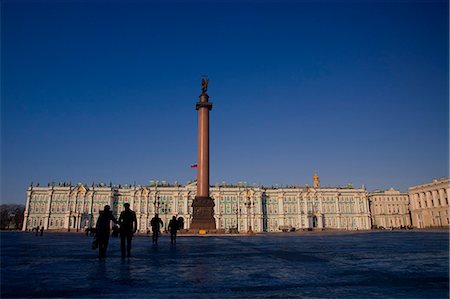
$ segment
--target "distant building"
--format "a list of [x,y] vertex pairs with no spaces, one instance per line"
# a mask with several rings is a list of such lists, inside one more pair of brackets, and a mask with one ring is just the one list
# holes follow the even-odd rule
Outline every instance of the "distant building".
[[449,227],[449,208],[450,186],[450,180],[448,179],[442,178],[438,180],[435,179],[430,183],[409,187],[410,206],[413,226],[419,228],[442,227]]
[[[249,187],[242,185],[217,185],[210,188],[211,197],[215,200],[215,214],[217,229],[237,229],[241,231],[272,232],[295,229],[336,229],[361,230],[370,229],[371,225],[370,213],[366,190],[362,188],[344,187],[320,187],[319,179],[316,173],[313,179],[313,187],[287,187],[283,188]],[[23,230],[39,226],[52,230],[82,230],[88,227],[94,227],[99,214],[105,205],[110,205],[114,215],[118,217],[123,209],[123,203],[128,202],[137,215],[139,232],[146,232],[150,227],[150,221],[157,211],[166,226],[173,215],[185,218],[185,228],[189,228],[192,218],[192,201],[196,194],[196,184],[192,183],[185,186],[153,184],[149,186],[115,186],[105,187],[104,185],[90,186],[79,184],[75,186],[69,185],[41,187],[28,187]]]
[[401,226],[407,226],[411,225],[411,218],[409,208],[409,198],[408,193],[401,193],[400,191],[390,188],[389,190],[383,191],[378,191],[370,192],[368,195],[372,221],[372,225],[375,227],[394,228],[398,228]]

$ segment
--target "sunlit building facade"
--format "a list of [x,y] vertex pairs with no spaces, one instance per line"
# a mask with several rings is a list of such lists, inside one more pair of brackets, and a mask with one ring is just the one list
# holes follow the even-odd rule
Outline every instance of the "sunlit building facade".
[[409,205],[409,197],[408,193],[403,193],[390,187],[390,190],[369,192],[368,196],[372,220],[372,225],[376,228],[394,228],[407,227],[411,225],[411,219]]
[[[315,176],[312,187],[289,187],[283,188],[249,187],[242,185],[217,185],[210,188],[210,193],[215,202],[215,215],[217,229],[262,232],[274,232],[304,229],[329,229],[360,230],[371,229],[371,220],[367,193],[364,188],[342,187],[321,187],[317,176]],[[150,228],[150,222],[156,212],[162,218],[165,228],[171,216],[184,217],[185,229],[189,229],[192,218],[192,202],[196,194],[196,184],[192,183],[184,186],[152,183],[148,186],[106,186],[102,184],[93,186],[61,184],[57,186],[37,187],[30,186],[27,191],[27,196],[23,229],[27,230],[39,226],[47,230],[79,231],[90,227],[94,227],[99,214],[105,205],[110,205],[115,217],[118,217],[123,209],[123,203],[130,203],[130,208],[136,212],[139,232],[147,232]]]
[[445,178],[438,179],[440,180],[435,179],[430,183],[413,186],[409,188],[410,207],[413,226],[419,228],[445,227],[449,227],[449,208],[450,186],[450,180]]

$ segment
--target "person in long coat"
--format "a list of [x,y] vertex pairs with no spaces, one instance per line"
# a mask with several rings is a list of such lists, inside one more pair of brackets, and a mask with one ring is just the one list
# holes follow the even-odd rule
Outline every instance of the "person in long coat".
[[111,221],[118,224],[118,222],[112,214],[110,210],[110,206],[105,204],[104,210],[100,211],[98,219],[96,225],[96,240],[98,245],[99,253],[99,258],[101,259],[106,257],[106,253],[109,241]]
[[[128,257],[132,256],[131,255],[131,243],[133,235],[137,229],[137,224],[136,213],[130,209],[130,203],[124,203],[125,210],[123,210],[119,218],[120,227],[121,247],[121,256],[125,258],[125,251],[126,251]],[[127,245],[125,250],[125,239]]]
[[169,221],[168,228],[170,232],[171,240],[171,245],[176,244],[176,239],[177,231],[179,228],[179,223],[176,217],[177,216],[173,216],[171,220]]
[[158,214],[155,214],[155,216],[151,221],[152,233],[152,243],[157,245],[158,241],[159,234],[160,232],[160,228],[163,227],[163,221],[159,218]]

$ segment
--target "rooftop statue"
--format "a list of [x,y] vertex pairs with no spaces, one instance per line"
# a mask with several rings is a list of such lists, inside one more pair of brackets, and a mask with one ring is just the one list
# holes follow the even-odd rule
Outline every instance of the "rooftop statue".
[[203,77],[205,78],[202,78],[201,85],[202,83],[202,93],[206,93],[207,92],[208,82],[209,82],[207,78]]

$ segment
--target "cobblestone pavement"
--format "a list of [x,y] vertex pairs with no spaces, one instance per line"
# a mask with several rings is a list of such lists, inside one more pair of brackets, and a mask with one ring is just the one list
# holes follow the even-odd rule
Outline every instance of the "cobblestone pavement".
[[315,298],[385,298],[449,298],[449,235],[447,231],[371,231],[373,232],[267,234],[248,236],[179,236],[177,246],[171,246],[168,237],[163,235],[158,246],[152,246],[150,237],[138,236],[133,239],[132,257],[124,260],[120,258],[119,240],[111,237],[106,260],[98,260],[96,251],[90,249],[92,238],[76,233],[46,233],[42,237],[29,233],[1,233],[1,298],[23,297],[144,298],[266,298],[310,297]]

